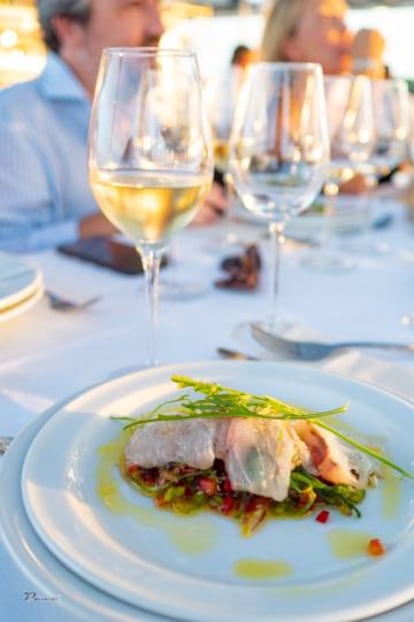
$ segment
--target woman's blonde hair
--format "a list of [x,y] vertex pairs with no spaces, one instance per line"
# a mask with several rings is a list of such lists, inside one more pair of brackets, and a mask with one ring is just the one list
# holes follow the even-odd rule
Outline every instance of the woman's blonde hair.
[[285,42],[294,34],[302,11],[306,0],[274,0],[266,18],[265,26],[260,49],[260,59],[264,61],[273,62],[277,62],[289,60],[284,55],[282,49]]

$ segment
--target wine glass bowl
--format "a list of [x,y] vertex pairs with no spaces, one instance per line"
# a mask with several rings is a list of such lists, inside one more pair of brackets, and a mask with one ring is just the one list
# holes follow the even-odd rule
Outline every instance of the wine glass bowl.
[[268,221],[271,238],[271,306],[268,323],[277,329],[276,316],[280,245],[283,241],[283,232],[286,221],[309,206],[319,192],[326,177],[329,160],[329,142],[321,66],[308,63],[258,63],[252,65],[238,101],[231,138],[230,168],[236,190],[245,208]]
[[407,83],[403,79],[393,78],[391,80],[372,80],[373,100],[376,113],[375,140],[373,152],[370,161],[377,175],[385,177],[409,157],[410,113],[410,103]]
[[366,76],[325,76],[324,85],[327,104],[327,113],[331,150],[331,160],[327,184],[335,184],[338,190],[341,183],[348,181],[362,168],[371,156],[374,146],[374,113],[372,97],[371,82]]
[[[305,267],[319,271],[334,272],[346,272],[355,267],[354,259],[330,247],[333,236],[332,220],[338,216],[338,196],[342,184],[355,178],[358,173],[365,176],[370,165],[370,159],[374,146],[375,138],[374,115],[371,81],[366,76],[324,76],[324,87],[327,106],[327,116],[331,157],[327,179],[324,185],[324,196],[322,201],[324,218],[324,224],[320,232],[320,249],[304,259]],[[365,213],[367,208],[360,198],[355,200],[355,206]],[[366,181],[361,176],[360,185],[366,185]],[[366,215],[361,213],[361,219]]]
[[107,48],[103,52],[95,93],[89,130],[88,153],[89,176],[91,187],[100,209],[117,228],[132,240],[141,255],[145,273],[149,320],[148,334],[149,340],[148,364],[155,363],[155,332],[158,298],[158,279],[161,256],[174,233],[188,224],[194,216],[211,185],[213,170],[213,157],[202,98],[201,81],[196,58],[192,52],[157,48]]

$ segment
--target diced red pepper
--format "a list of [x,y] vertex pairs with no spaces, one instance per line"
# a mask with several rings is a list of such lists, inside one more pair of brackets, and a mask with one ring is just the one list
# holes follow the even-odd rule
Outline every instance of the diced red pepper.
[[383,545],[380,540],[381,539],[375,538],[374,538],[369,541],[368,546],[368,554],[371,556],[375,557],[383,555],[385,553],[385,549]]
[[321,510],[317,515],[315,519],[318,522],[323,524],[327,522],[330,514],[328,510]]
[[231,493],[229,492],[233,492],[232,486],[230,480],[227,478],[224,482],[222,487],[224,492]]
[[198,481],[198,485],[199,487],[206,495],[211,496],[215,494],[217,490],[217,485],[215,480],[211,478],[200,478]]
[[254,496],[253,496],[245,503],[244,510],[246,513],[253,512],[257,509],[258,503],[258,498]]
[[233,509],[235,504],[235,500],[230,496],[229,497],[228,495],[224,497],[223,502],[221,509],[222,513],[225,514],[229,514]]
[[244,510],[247,513],[254,512],[259,509],[267,509],[270,504],[270,498],[254,495],[245,503]]
[[157,479],[157,475],[154,473],[150,472],[142,473],[142,479],[144,483],[151,485],[155,484],[155,483]]

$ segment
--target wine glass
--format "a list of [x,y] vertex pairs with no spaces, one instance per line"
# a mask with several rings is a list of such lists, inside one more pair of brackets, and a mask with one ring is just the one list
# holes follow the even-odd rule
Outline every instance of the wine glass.
[[208,82],[205,89],[206,99],[207,116],[212,136],[215,167],[215,180],[224,187],[227,197],[227,207],[223,214],[221,222],[220,233],[209,244],[210,249],[215,255],[220,247],[225,249],[230,245],[239,243],[239,233],[235,233],[232,218],[235,199],[233,185],[229,169],[230,137],[236,103],[246,74],[237,67],[231,65],[225,74]]
[[[324,76],[324,85],[327,108],[328,129],[330,138],[331,154],[328,177],[324,186],[323,209],[323,227],[321,231],[319,250],[304,259],[304,265],[308,268],[332,272],[343,272],[355,267],[353,259],[332,249],[334,220],[340,217],[338,202],[338,196],[341,184],[351,181],[357,173],[367,174],[366,167],[373,149],[375,137],[374,116],[371,82],[366,76]],[[353,209],[356,220],[363,224],[367,217],[368,204],[365,196],[354,196],[352,209],[349,205],[344,206],[345,214]]]
[[280,248],[284,240],[284,226],[289,219],[309,206],[319,192],[327,174],[329,159],[329,141],[321,65],[306,63],[258,63],[252,65],[238,102],[231,139],[230,167],[236,190],[245,208],[269,221],[271,243],[271,301],[269,317],[265,323],[274,330],[285,330],[285,325],[276,316],[279,279]]
[[395,78],[386,80],[373,80],[372,84],[374,105],[376,113],[375,141],[370,163],[378,177],[387,176],[391,173],[403,162],[407,160],[409,156],[410,110],[409,94],[407,83],[401,79]]
[[201,81],[196,57],[193,52],[152,48],[108,48],[103,51],[90,121],[88,156],[90,184],[99,207],[111,222],[132,240],[141,256],[145,274],[146,300],[148,315],[148,366],[156,363],[156,335],[159,271],[161,258],[172,235],[190,222],[211,185],[213,170],[213,157],[202,99]]

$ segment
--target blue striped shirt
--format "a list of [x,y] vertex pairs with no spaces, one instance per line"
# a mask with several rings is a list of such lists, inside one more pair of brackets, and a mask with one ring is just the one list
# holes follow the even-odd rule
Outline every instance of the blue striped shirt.
[[40,76],[28,82],[14,85],[0,91],[0,248],[12,251],[31,251],[55,246],[60,243],[71,241],[78,237],[78,223],[81,218],[98,210],[88,182],[86,146],[91,103],[87,94],[70,70],[57,55],[49,52],[45,67]]

